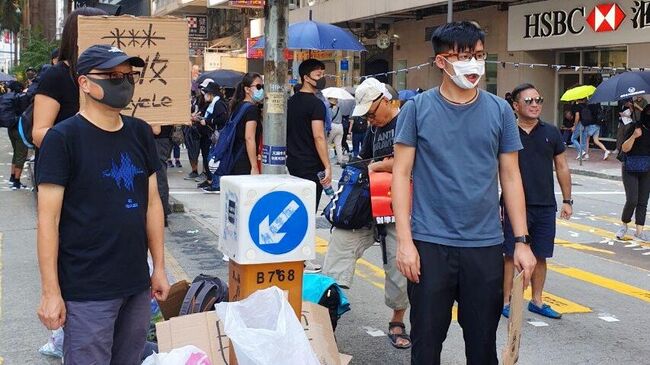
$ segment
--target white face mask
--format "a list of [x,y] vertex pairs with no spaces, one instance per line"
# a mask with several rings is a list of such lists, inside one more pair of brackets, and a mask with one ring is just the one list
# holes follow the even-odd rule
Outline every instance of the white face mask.
[[[465,89],[471,89],[476,87],[485,72],[485,60],[478,61],[475,57],[468,61],[459,61],[451,62],[446,59],[444,60],[452,65],[455,75],[450,74],[444,69],[445,73],[449,75],[454,83],[459,87]],[[473,83],[468,80],[465,75],[469,75],[472,74],[476,74],[480,77]]]

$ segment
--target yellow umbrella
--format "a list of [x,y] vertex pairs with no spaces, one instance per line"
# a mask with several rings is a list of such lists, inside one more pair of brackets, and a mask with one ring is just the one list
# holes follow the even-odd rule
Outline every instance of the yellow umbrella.
[[568,90],[563,94],[560,100],[566,102],[574,101],[576,100],[585,99],[595,93],[596,87],[589,85],[582,85],[584,86],[579,86]]

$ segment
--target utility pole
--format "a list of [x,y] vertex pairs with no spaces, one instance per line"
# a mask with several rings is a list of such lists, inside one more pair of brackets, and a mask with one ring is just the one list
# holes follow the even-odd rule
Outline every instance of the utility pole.
[[288,62],[285,58],[284,51],[287,46],[287,40],[289,9],[289,0],[266,0],[265,5],[265,40],[264,71],[265,97],[263,119],[263,140],[262,163],[262,174],[286,174],[286,127],[288,90],[287,86],[288,68]]

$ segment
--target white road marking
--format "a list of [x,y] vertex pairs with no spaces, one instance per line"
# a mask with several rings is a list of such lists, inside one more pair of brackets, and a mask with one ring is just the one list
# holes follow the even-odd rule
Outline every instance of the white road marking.
[[528,323],[536,327],[544,327],[549,326],[549,324],[545,322],[541,321],[528,321]]
[[382,337],[387,335],[381,330],[371,327],[367,326],[365,326],[361,328],[364,330],[365,330],[366,333],[373,337]]
[[644,252],[646,253],[642,253],[642,255],[646,256],[650,255],[650,252]]
[[638,245],[640,244],[636,243],[633,242],[629,244],[624,246],[626,248],[630,248],[640,246]]
[[599,316],[598,318],[604,321],[609,322],[616,322],[620,321],[620,320],[610,315],[606,315],[608,316]]
[[568,231],[568,232],[570,235],[570,236],[575,238],[580,236],[580,234],[576,232],[572,231]]

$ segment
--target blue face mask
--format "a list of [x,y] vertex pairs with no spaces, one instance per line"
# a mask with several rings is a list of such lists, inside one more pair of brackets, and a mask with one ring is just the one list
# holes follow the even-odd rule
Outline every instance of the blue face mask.
[[264,89],[258,89],[260,90],[255,90],[252,96],[253,101],[259,103],[263,102],[264,98]]

